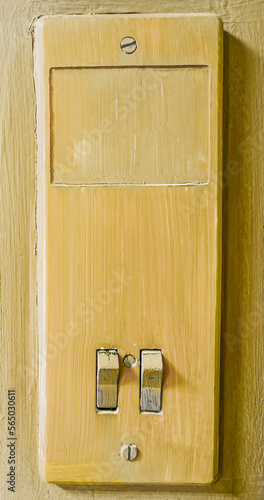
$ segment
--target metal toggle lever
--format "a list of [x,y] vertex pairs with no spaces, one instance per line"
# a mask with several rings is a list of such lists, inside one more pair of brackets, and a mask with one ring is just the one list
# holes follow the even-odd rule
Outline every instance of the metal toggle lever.
[[96,405],[99,410],[116,410],[118,405],[118,392],[119,370],[119,364],[118,349],[98,349],[97,352],[97,381],[96,396]]
[[140,375],[141,386],[140,391],[140,407],[141,411],[152,412],[160,412],[161,410],[162,393],[163,371],[163,366],[162,351],[157,349],[153,350],[145,349],[141,350],[140,367],[141,374]]

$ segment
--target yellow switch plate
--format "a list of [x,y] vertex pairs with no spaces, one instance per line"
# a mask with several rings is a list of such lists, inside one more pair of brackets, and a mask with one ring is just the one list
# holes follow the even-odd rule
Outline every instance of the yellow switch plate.
[[[40,465],[43,478],[54,483],[206,484],[216,479],[218,464],[219,334],[220,328],[222,67],[222,24],[214,15],[134,15],[47,16],[38,20],[35,25],[34,58],[37,101],[38,183],[38,293],[39,315],[40,417]],[[121,360],[128,353],[139,359],[141,349],[162,349],[164,372],[162,394],[162,411],[158,414],[140,413],[140,366],[125,367]],[[96,411],[96,350],[118,348],[121,366],[117,410],[112,413]],[[134,443],[139,452],[134,462],[125,460],[120,454],[121,446]],[[128,35],[137,41],[137,50],[130,55],[121,50],[120,43]]]

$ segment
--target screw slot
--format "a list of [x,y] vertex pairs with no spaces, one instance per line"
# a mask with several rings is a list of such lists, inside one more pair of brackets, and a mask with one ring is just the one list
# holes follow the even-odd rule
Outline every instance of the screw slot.
[[133,444],[126,444],[122,446],[121,451],[121,455],[125,460],[132,461],[136,459],[138,454],[138,450],[136,446]]
[[127,53],[125,54],[130,54],[134,53],[137,49],[137,45],[138,47],[136,40],[132,37],[127,37],[123,38],[120,44],[120,46],[123,52]]
[[123,359],[123,363],[125,366],[130,368],[136,366],[137,362],[137,360],[135,356],[131,354],[127,354]]

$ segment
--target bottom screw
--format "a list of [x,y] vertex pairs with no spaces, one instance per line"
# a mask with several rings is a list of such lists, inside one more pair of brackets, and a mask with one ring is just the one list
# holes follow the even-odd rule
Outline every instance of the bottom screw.
[[126,444],[122,446],[121,451],[121,456],[125,459],[129,461],[135,460],[138,454],[138,450],[136,446],[132,444]]

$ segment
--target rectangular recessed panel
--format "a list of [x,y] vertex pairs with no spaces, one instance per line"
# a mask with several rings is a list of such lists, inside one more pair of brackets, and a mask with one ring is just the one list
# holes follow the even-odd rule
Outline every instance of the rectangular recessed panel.
[[51,105],[51,164],[52,182],[56,184],[196,184],[209,182],[209,67],[194,67],[124,68],[109,68],[52,69],[50,79]]

